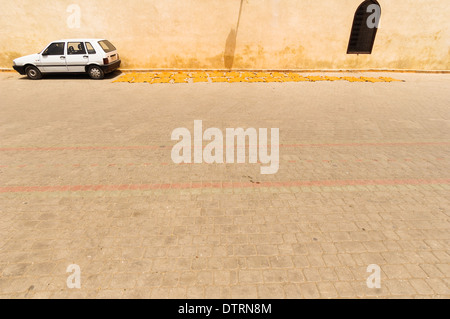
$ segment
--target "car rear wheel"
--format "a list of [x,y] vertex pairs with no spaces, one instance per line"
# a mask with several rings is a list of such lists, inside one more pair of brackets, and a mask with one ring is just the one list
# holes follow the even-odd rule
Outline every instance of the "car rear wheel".
[[91,79],[98,80],[103,79],[105,75],[103,71],[100,67],[96,66],[90,66],[88,70],[88,73],[91,78]]
[[42,78],[42,75],[40,71],[36,67],[32,66],[28,66],[25,71],[28,78],[32,80],[38,80]]

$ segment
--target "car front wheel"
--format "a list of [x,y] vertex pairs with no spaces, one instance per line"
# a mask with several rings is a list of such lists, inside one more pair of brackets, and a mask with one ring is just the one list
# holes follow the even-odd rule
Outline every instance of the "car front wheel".
[[88,73],[91,78],[91,79],[98,80],[103,79],[105,75],[103,71],[100,67],[96,66],[92,66],[88,68]]
[[42,76],[41,72],[37,68],[33,66],[28,66],[25,71],[28,78],[32,80],[38,80],[42,78]]

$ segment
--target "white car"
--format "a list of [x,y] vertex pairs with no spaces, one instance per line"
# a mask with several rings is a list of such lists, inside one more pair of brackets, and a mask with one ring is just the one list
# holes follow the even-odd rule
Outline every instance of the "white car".
[[22,57],[14,60],[13,68],[22,75],[27,75],[29,79],[36,80],[41,79],[43,74],[54,73],[87,73],[93,79],[103,79],[106,74],[112,72],[120,67],[121,61],[118,53],[115,47],[108,40],[102,39],[72,39],[68,40],[61,40],[50,43],[42,52],[35,54]]

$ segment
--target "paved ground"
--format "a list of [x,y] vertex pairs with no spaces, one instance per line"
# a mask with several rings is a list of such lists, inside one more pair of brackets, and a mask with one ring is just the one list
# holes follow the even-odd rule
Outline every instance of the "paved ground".
[[[450,75],[386,74],[349,74],[353,76],[387,76],[407,81],[387,83],[314,82],[288,83],[210,83],[153,85],[90,81],[84,77],[52,77],[36,82],[26,80],[13,73],[1,73],[0,78],[0,296],[4,298],[91,297],[211,298],[394,297],[450,297],[450,93]],[[233,128],[280,128],[280,169],[277,175],[260,175],[260,165],[241,164],[237,165],[174,165],[171,160],[171,131],[178,127],[193,129],[193,120],[203,120],[204,127]],[[66,269],[71,263],[81,266],[81,289],[68,290]],[[369,289],[366,284],[370,263],[381,266],[381,289]]]

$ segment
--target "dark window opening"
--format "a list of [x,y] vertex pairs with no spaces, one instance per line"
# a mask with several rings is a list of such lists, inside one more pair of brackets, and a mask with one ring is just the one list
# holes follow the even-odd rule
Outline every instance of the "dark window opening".
[[379,3],[375,0],[365,0],[358,8],[355,14],[352,28],[348,47],[347,54],[371,54],[373,49],[381,13],[381,9]]
[[86,51],[82,42],[69,42],[68,45],[68,54],[71,55],[81,55],[86,54]]
[[43,53],[43,55],[64,55],[64,49],[65,43],[52,43]]
[[85,43],[86,45],[86,47],[88,51],[88,54],[96,54],[96,52],[91,43],[87,42]]

